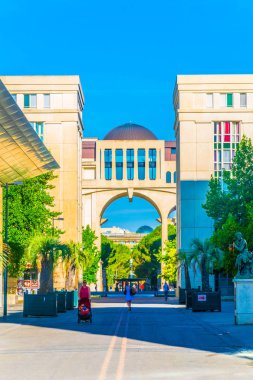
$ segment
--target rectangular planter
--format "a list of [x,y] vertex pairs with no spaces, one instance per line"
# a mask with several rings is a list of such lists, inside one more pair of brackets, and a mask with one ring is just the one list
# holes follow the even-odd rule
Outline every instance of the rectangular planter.
[[78,290],[74,290],[74,308],[77,308],[78,306]]
[[192,310],[193,312],[198,311],[217,311],[221,312],[221,293],[220,291],[216,292],[206,292],[196,291],[192,293]]
[[186,289],[184,288],[179,287],[178,290],[179,288],[179,304],[185,304],[186,302],[186,293],[185,295]]
[[54,293],[49,293],[44,295],[24,294],[23,316],[25,317],[30,316],[57,316],[57,295]]
[[67,303],[67,292],[65,291],[56,291],[57,297],[57,313],[66,312],[67,308],[66,309]]
[[73,310],[74,308],[74,291],[68,291],[66,294],[66,309],[69,310]]

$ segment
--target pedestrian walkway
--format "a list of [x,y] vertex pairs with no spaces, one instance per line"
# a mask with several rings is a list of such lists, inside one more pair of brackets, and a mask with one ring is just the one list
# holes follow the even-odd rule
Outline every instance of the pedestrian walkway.
[[11,380],[21,379],[32,380],[52,380],[117,380],[192,379],[196,380],[209,379],[229,380],[238,379],[248,380],[253,378],[253,326],[235,326],[233,319],[233,302],[223,302],[221,313],[194,313],[178,304],[176,299],[170,299],[166,304],[162,298],[136,298],[131,313],[125,306],[123,298],[111,299],[106,298],[93,300],[93,324],[77,324],[77,311],[73,310],[53,318],[23,318],[20,310],[12,310],[7,318],[0,323],[0,378]]

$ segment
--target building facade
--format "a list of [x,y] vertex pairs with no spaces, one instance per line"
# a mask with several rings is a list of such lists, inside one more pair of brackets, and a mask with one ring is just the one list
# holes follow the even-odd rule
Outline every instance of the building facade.
[[[217,178],[222,178],[223,170],[230,170],[236,148],[244,134],[248,137],[253,138],[253,75],[178,75],[174,92],[174,106],[176,116],[174,126],[176,138],[177,152],[177,237],[178,249],[189,251],[190,242],[194,238],[204,239],[211,236],[213,229],[212,219],[208,218],[201,205],[204,203],[209,181],[212,175]],[[200,279],[193,279],[197,286]]]
[[167,237],[168,214],[176,208],[176,146],[174,142],[158,140],[152,132],[146,128],[135,124],[128,123],[115,128],[108,133],[103,140],[92,138],[83,140],[82,166],[83,178],[82,192],[83,196],[83,223],[84,227],[88,225],[92,228],[99,237],[98,244],[100,247],[100,226],[104,223],[103,216],[104,212],[109,205],[114,201],[122,197],[128,197],[130,203],[134,197],[140,197],[145,199],[155,207],[159,215],[162,226],[162,242],[164,243]]
[[82,201],[81,197],[82,175],[82,137],[83,131],[82,112],[84,104],[84,98],[79,76],[1,76],[0,78],[12,95],[18,105],[23,112],[38,135],[59,164],[61,168],[54,171],[57,177],[54,181],[55,188],[51,191],[55,199],[55,211],[61,212],[60,220],[54,219],[51,226],[58,227],[64,231],[63,240],[68,241],[80,242],[82,233]]

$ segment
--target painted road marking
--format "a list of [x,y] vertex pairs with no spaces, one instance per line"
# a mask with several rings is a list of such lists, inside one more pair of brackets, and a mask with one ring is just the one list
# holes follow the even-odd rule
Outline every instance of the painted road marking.
[[129,321],[129,314],[131,313],[128,313],[125,327],[124,334],[122,341],[119,359],[115,380],[122,380],[123,378],[125,364],[125,360],[127,345],[127,337]]
[[98,380],[105,380],[108,369],[112,356],[113,350],[115,346],[117,339],[117,337],[122,319],[124,311],[124,309],[122,309],[119,320],[116,327],[114,334],[112,338],[105,357],[101,368]]

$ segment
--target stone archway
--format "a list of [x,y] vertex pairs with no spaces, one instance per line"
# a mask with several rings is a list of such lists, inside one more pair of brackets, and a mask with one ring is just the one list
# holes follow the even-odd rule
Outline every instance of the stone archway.
[[[99,249],[101,248],[101,230],[100,230],[103,214],[110,204],[119,199],[124,197],[128,197],[130,203],[134,197],[138,197],[144,199],[150,203],[156,210],[158,212],[161,225],[162,252],[163,252],[167,238],[168,220],[168,214],[175,206],[175,193],[171,192],[163,191],[159,189],[138,189],[126,188],[124,189],[98,189],[85,197],[89,196],[91,201],[91,227],[95,232],[96,236],[98,237],[97,242]],[[98,289],[103,289],[102,278],[102,267],[101,265],[98,275]]]

